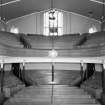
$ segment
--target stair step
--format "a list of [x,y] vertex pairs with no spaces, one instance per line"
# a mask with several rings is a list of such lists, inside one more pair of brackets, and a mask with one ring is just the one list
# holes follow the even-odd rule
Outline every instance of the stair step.
[[[78,96],[85,95],[89,95],[85,92],[74,92],[68,93],[70,92],[66,93],[68,92],[64,93],[66,92],[60,92],[62,93],[58,92],[54,92],[53,95],[56,96],[63,96],[76,95],[80,95]],[[15,95],[16,96],[21,96],[32,95],[30,96],[37,95],[52,95],[52,93],[50,92],[35,92],[31,93],[27,92],[26,93],[22,92]]]
[[89,95],[54,95],[55,98],[84,98],[82,99],[87,98],[91,98],[91,96]]
[[[79,88],[74,89],[68,88],[60,89],[62,88],[55,89],[57,88],[53,88],[53,90],[58,91],[75,91],[73,90],[81,91],[85,91],[82,89],[77,89]],[[52,88],[40,88],[36,87],[38,88],[28,88],[24,90],[26,90],[30,89],[33,90],[52,90]],[[29,91],[30,91],[31,90],[29,90]]]
[[41,96],[35,95],[30,95],[32,96],[28,95],[19,95],[17,96],[16,94],[15,98],[49,98],[50,97],[51,99],[51,95],[39,95]]
[[[58,88],[59,89],[54,88],[53,89],[55,91],[85,91],[82,89],[78,89],[76,88],[77,89],[65,88],[64,89]],[[34,89],[29,88],[32,89],[28,91],[32,91],[41,90],[46,91],[51,91],[52,89],[52,88],[32,88]],[[25,90],[24,89],[24,91],[25,91]]]
[[[82,89],[80,89],[77,87],[72,87],[60,85],[55,86],[57,85],[55,85],[54,84],[53,89],[52,91],[52,87],[51,85],[47,86],[47,85],[41,87],[41,85],[36,87],[34,86],[28,87],[23,90],[22,90],[16,94],[10,99],[9,99],[8,103],[4,104],[5,105],[100,105],[98,102],[89,95],[87,95],[89,94]],[[53,95],[53,97],[51,96]],[[52,93],[53,91],[53,94]],[[54,103],[51,103],[52,102]]]
[[42,99],[38,98],[16,98],[10,99],[10,102],[49,102],[50,104],[51,100],[51,97],[47,98],[49,97],[45,98],[40,98]]
[[52,94],[59,95],[74,95],[72,94],[77,95],[75,94],[80,95],[87,94],[87,92],[78,92],[74,91],[76,92],[55,92]]
[[63,103],[71,103],[72,104],[73,103],[78,104],[76,103],[83,104],[94,103],[95,105],[96,101],[93,99],[77,99],[79,98],[75,99],[71,98],[73,99],[62,99],[56,98],[55,100],[54,98],[54,103],[60,103],[58,104]]
[[[84,98],[82,99],[87,98],[91,98],[91,96],[89,95],[55,95],[52,97],[57,98],[63,98],[61,99],[65,98],[69,99],[70,98]],[[21,97],[28,98],[32,98],[41,97],[39,98],[47,97],[51,97],[53,95],[43,95],[45,94],[41,95],[36,95],[34,94],[30,95],[26,95],[22,94],[20,95],[16,95],[13,97],[19,98],[23,98]]]
[[[58,104],[62,103],[60,104],[65,103],[76,103],[74,104],[78,103],[83,104],[90,103],[94,103],[95,105],[96,101],[93,99],[77,99],[79,98],[75,99],[61,99],[57,98],[53,100],[54,105],[56,102],[57,104],[60,103]],[[49,97],[50,98],[46,97],[48,98],[44,97],[46,98],[15,98],[12,100],[10,101],[15,102],[51,102],[51,98]]]
[[13,103],[8,102],[7,101],[8,105],[102,105],[98,103],[93,104],[95,103],[88,103],[84,104],[76,103],[77,104],[73,103],[71,104],[69,103],[63,103],[59,104],[58,102],[58,104],[54,103],[51,104],[51,102],[17,102],[19,103],[11,102]]
[[71,87],[68,85],[52,85],[54,86],[48,85],[46,85],[42,86],[44,85],[40,85],[38,86],[34,86],[34,88],[50,88],[54,87],[56,89],[62,89],[66,88],[71,89],[80,89],[77,87]]
[[73,89],[69,90],[52,90],[55,92],[84,92],[84,90],[80,90],[78,89],[79,90],[75,89],[71,90]]

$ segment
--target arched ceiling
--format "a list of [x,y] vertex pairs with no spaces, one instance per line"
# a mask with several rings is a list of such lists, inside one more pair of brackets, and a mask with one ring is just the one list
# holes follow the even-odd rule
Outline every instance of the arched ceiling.
[[[16,0],[1,0],[0,1],[2,1],[2,4],[6,4],[7,2],[7,5],[0,6],[0,12],[1,16],[7,20],[7,21],[15,18],[19,17],[35,12],[37,12],[49,9],[51,6],[51,0],[21,0],[18,2],[10,3]],[[61,9],[65,11],[74,12],[81,15],[88,16],[89,16],[89,12],[92,12],[93,14],[92,18],[93,18],[100,21],[101,17],[103,13],[102,11],[103,7],[103,5],[99,3],[94,2],[90,0],[53,0],[53,7],[59,9]],[[97,1],[103,2],[103,0],[99,0]]]

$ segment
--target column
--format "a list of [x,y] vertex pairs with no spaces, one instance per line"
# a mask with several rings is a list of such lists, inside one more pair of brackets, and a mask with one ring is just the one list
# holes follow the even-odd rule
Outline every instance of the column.
[[82,61],[80,64],[81,71],[80,69],[81,82],[82,84],[84,76],[83,69],[83,65],[84,65]]
[[1,63],[1,93],[3,93],[3,88],[4,76],[4,65],[5,64]]
[[23,62],[23,66],[22,75],[22,79],[25,83],[25,62]]
[[101,63],[102,69],[102,90],[103,88],[102,97],[102,101],[103,105],[105,105],[105,61],[102,65]]
[[52,82],[54,82],[54,64],[52,62]]
[[53,104],[53,100],[54,96],[53,98],[54,86],[53,84],[54,80],[54,63],[52,61],[52,82],[51,80],[52,84],[52,88],[51,97],[51,104]]

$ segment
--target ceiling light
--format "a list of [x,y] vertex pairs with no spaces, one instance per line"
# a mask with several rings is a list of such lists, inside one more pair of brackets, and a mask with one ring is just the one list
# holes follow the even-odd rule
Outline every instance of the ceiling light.
[[19,29],[17,27],[13,26],[12,26],[10,30],[11,33],[18,34],[19,33]]
[[89,28],[89,33],[91,34],[97,32],[97,30],[95,26],[93,24],[92,27]]

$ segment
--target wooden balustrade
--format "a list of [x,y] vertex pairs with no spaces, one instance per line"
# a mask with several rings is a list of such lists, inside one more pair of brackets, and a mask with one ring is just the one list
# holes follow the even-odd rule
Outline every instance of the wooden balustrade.
[[[14,60],[14,59],[12,59],[14,56],[16,59],[15,60],[16,60],[16,62],[18,61],[18,62],[24,62],[21,59],[24,59],[26,57],[28,63],[28,60],[29,60],[29,63],[31,59],[34,59],[34,61],[31,62],[34,62],[35,61],[36,62],[38,60],[38,62],[44,62],[44,61],[47,62],[48,61],[48,62],[51,62],[52,61],[51,58],[49,57],[48,53],[51,49],[27,49],[27,48],[16,48],[16,47],[10,47],[10,46],[7,46],[2,44],[2,45],[0,45],[0,56],[1,56],[1,59],[0,60],[1,60],[1,63],[3,59],[7,59],[8,61],[7,62],[9,62],[10,59],[10,62],[12,62],[12,60]],[[75,48],[76,49],[68,50],[68,49],[67,50],[65,49],[65,50],[62,50],[62,49],[61,50],[59,49],[59,50],[56,50],[58,52],[58,56],[56,57],[56,59],[58,58],[65,58],[61,60],[64,60],[65,61],[64,59],[67,59],[67,57],[71,63],[70,59],[73,60],[73,62],[80,62],[82,59],[86,60],[85,59],[88,59],[88,61],[87,62],[89,63],[89,60],[91,64],[92,62],[95,63],[96,60],[96,63],[100,63],[101,62],[102,63],[102,60],[104,60],[104,56],[105,56],[105,46],[99,46],[99,47],[91,47],[91,48]],[[7,58],[5,58],[4,56],[7,56]],[[57,60],[54,61],[59,62]],[[42,59],[39,59],[39,58],[42,58]],[[78,61],[78,58],[79,58],[79,61]],[[18,57],[20,58],[18,59]],[[97,59],[97,57],[99,58]],[[46,58],[48,58],[47,60]],[[68,62],[68,60],[66,60]],[[15,61],[13,61],[14,63]],[[42,61],[39,61],[42,60]],[[27,58],[28,57],[28,59]],[[31,57],[29,58],[29,57]],[[38,58],[38,57],[40,57]],[[93,59],[93,58],[95,58]],[[36,61],[35,60],[36,59]],[[10,58],[9,58],[10,57]],[[12,58],[11,57],[12,57]],[[35,59],[34,59],[35,58]],[[37,59],[36,58],[37,58]],[[30,60],[29,60],[30,59]],[[59,59],[60,60],[60,59]],[[73,59],[74,59],[74,60]],[[101,61],[100,61],[101,60]],[[60,61],[61,62],[61,61]],[[62,62],[63,62],[63,61]]]

